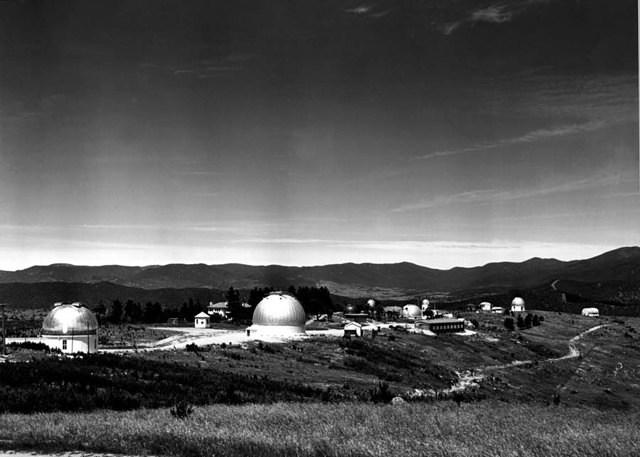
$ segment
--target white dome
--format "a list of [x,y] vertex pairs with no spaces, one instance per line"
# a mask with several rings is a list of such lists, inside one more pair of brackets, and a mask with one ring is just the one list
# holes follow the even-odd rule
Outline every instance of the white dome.
[[306,314],[300,302],[295,298],[287,294],[280,292],[273,292],[259,302],[253,314],[252,325],[249,330],[262,334],[264,333],[277,334],[304,333],[304,328],[306,320]]
[[55,305],[54,309],[47,315],[43,322],[42,331],[42,335],[84,335],[95,334],[98,328],[98,323],[94,314],[85,306],[79,303],[66,304],[60,303]]
[[374,307],[376,303],[374,299],[370,299],[367,301],[367,305],[372,308]]
[[403,307],[403,313],[404,317],[411,318],[418,318],[422,317],[422,310],[416,305],[412,304],[408,304]]
[[514,306],[523,306],[525,305],[525,301],[520,297],[516,297],[512,300],[511,305]]

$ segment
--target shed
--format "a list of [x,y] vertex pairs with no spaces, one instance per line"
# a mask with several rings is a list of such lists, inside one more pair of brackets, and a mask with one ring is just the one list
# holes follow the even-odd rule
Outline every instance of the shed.
[[207,313],[203,312],[201,312],[195,316],[194,321],[194,327],[197,328],[207,328],[209,327],[210,317]]
[[360,323],[356,322],[348,322],[344,327],[344,337],[354,336],[359,337],[363,336],[362,335],[362,326]]

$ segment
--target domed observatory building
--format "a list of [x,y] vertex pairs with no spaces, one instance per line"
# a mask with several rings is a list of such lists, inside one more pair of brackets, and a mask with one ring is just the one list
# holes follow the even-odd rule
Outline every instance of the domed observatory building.
[[93,353],[97,352],[98,344],[97,335],[98,323],[94,314],[85,306],[79,303],[56,303],[53,309],[46,317],[43,322],[42,331],[42,342],[53,349],[59,349],[64,353]]
[[525,310],[525,300],[520,297],[515,297],[512,301],[510,310],[513,312],[524,312]]
[[306,313],[298,300],[290,295],[280,292],[272,292],[258,303],[253,313],[252,326],[247,329],[247,335],[259,338],[262,336],[288,336],[301,334],[305,334]]
[[408,319],[421,319],[422,317],[422,313],[421,308],[416,305],[412,304],[408,304],[403,307],[402,313],[404,317]]

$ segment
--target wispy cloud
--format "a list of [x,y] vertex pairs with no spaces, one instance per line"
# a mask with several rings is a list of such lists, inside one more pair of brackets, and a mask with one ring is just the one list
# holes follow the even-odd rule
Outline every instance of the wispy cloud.
[[480,22],[501,23],[510,21],[512,18],[512,13],[507,10],[508,5],[496,5],[474,11],[471,15],[470,20],[472,22]]
[[392,209],[393,212],[407,212],[434,208],[460,204],[468,204],[470,203],[479,204],[491,202],[500,202],[542,197],[562,193],[574,192],[594,188],[617,184],[621,181],[621,176],[617,174],[612,174],[598,177],[588,178],[534,188],[527,189],[499,190],[493,189],[468,191],[450,195],[441,196],[415,203],[403,205]]
[[439,157],[443,157],[473,152],[494,149],[502,147],[535,142],[553,138],[561,137],[594,131],[603,128],[608,124],[605,121],[600,120],[596,121],[589,121],[584,123],[565,125],[555,128],[534,130],[517,137],[502,139],[492,142],[482,143],[467,147],[456,149],[438,151],[420,156],[419,159],[429,159]]
[[439,26],[441,32],[446,35],[450,35],[464,24],[487,23],[499,24],[510,22],[518,15],[523,13],[531,6],[542,3],[548,3],[550,0],[523,0],[519,1],[514,1],[506,3],[500,3],[479,8],[466,13],[466,16],[455,21],[449,21]]

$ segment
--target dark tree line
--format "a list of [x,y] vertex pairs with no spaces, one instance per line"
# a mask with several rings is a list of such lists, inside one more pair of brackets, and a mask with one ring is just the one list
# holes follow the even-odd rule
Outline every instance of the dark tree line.
[[94,308],[94,311],[101,322],[107,322],[112,324],[135,323],[156,323],[165,322],[170,318],[179,318],[187,320],[191,320],[197,314],[206,308],[199,301],[191,299],[187,302],[185,302],[178,308],[167,308],[158,302],[147,302],[143,304],[130,299],[123,303],[117,299],[112,301],[111,306],[107,307],[101,304]]
[[[226,295],[227,305],[232,319],[237,322],[243,322],[247,323],[251,321],[255,308],[262,299],[275,290],[273,287],[267,287],[261,288],[255,287],[248,292],[248,297],[242,300],[240,290],[230,287]],[[308,286],[300,287],[291,286],[287,289],[287,293],[297,298],[303,307],[306,314],[318,316],[324,314],[331,314],[335,309],[330,292],[327,287],[310,287]]]

